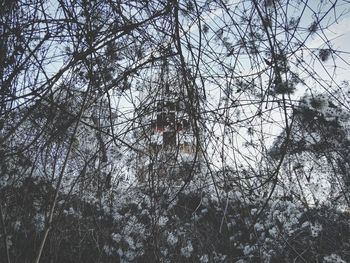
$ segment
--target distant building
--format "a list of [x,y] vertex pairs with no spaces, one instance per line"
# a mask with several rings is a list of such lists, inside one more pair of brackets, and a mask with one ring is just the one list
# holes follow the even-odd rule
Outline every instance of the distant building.
[[185,180],[190,180],[192,175],[200,171],[200,167],[203,161],[201,152],[198,146],[202,136],[199,128],[193,129],[193,123],[198,106],[194,105],[189,98],[187,90],[177,81],[161,78],[160,82],[150,86],[149,90],[140,91],[140,102],[138,114],[140,128],[138,132],[139,141],[138,145],[139,151],[137,163],[137,174],[139,181],[143,182],[151,180],[159,182],[165,179],[175,182],[181,182]]

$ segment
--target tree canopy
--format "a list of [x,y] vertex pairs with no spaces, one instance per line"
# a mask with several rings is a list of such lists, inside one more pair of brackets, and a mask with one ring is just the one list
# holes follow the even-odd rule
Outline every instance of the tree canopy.
[[[298,0],[160,0],[156,1],[140,0],[3,0],[0,4],[0,202],[1,229],[0,257],[9,262],[304,262],[346,262],[350,260],[349,236],[350,169],[349,156],[350,138],[349,121],[350,93],[347,73],[350,59],[346,44],[350,6],[347,0],[318,1]],[[162,143],[176,147],[172,151],[160,148],[158,132],[164,132]],[[140,172],[149,174],[145,180],[140,180]]]

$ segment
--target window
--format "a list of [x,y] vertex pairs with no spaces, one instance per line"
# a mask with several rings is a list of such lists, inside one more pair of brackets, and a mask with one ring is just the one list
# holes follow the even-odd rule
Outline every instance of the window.
[[162,131],[164,130],[165,122],[165,115],[164,113],[161,113],[157,114],[157,116],[156,127],[157,131]]
[[179,120],[178,119],[176,126],[177,131],[181,131],[183,128],[182,122]]
[[176,133],[175,131],[171,131],[169,132],[164,132],[163,137],[163,145],[166,146],[175,146],[176,144]]
[[175,111],[175,103],[170,101],[168,101],[166,105],[169,111]]
[[158,102],[157,103],[157,112],[162,112],[163,110],[163,103],[164,102],[160,101]]
[[188,120],[184,119],[183,120],[183,127],[186,131],[187,130],[190,128],[190,124]]
[[174,113],[169,113],[165,115],[164,125],[169,128],[174,129],[175,127],[175,113],[173,112]]

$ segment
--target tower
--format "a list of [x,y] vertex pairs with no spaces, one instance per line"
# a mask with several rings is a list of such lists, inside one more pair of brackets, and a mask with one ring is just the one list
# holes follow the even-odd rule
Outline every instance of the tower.
[[139,141],[138,145],[140,152],[138,155],[137,174],[138,180],[142,182],[149,181],[160,183],[165,181],[179,183],[189,179],[193,174],[199,172],[202,158],[198,145],[200,141],[200,137],[193,127],[194,117],[199,115],[193,112],[193,104],[189,99],[189,95],[187,90],[181,79],[176,75],[170,73],[167,66],[163,66],[156,81],[150,82],[148,89],[140,90],[139,118]]

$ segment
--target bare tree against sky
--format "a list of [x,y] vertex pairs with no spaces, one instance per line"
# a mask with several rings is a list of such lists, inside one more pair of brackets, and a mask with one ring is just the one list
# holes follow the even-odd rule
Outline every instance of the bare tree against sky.
[[[69,0],[51,0],[17,1],[3,0],[0,5],[0,136],[2,211],[4,221],[11,208],[6,188],[15,187],[35,178],[44,178],[53,188],[47,192],[44,233],[40,236],[41,244],[36,249],[35,262],[40,262],[52,227],[61,215],[60,193],[92,195],[98,199],[101,207],[105,205],[107,192],[111,201],[115,190],[124,185],[137,185],[134,157],[142,152],[137,135],[149,124],[138,121],[152,112],[151,104],[166,87],[159,84],[165,61],[172,77],[186,96],[185,102],[192,130],[197,141],[195,153],[206,168],[206,186],[211,188],[220,202],[226,198],[221,192],[239,191],[245,197],[253,196],[264,200],[254,217],[252,225],[258,220],[272,197],[287,192],[286,178],[301,178],[304,172],[296,168],[295,151],[325,156],[329,165],[333,167],[328,174],[328,182],[338,178],[337,188],[332,189],[343,196],[332,193],[333,197],[344,205],[349,205],[347,144],[339,140],[347,141],[347,118],[337,116],[349,110],[350,106],[346,86],[337,75],[349,66],[349,50],[339,50],[335,43],[333,28],[349,19],[349,1],[266,0],[262,1],[252,0],[235,1],[217,0],[202,1],[190,0],[155,1]],[[320,143],[314,143],[302,152],[298,145],[297,128],[305,128],[302,132],[303,139],[318,135],[339,145],[343,150],[328,152],[330,148],[314,150]],[[289,180],[301,193],[289,193],[308,205],[309,197],[303,197],[304,182]],[[177,195],[199,177],[192,166],[190,175],[181,182]],[[339,110],[333,114],[314,104],[302,104],[305,99]],[[305,126],[310,114],[316,118],[317,124]],[[3,225],[4,247],[8,247],[6,241],[6,221]],[[221,225],[229,208],[224,209]],[[331,137],[332,131],[343,135]],[[141,100],[140,91],[148,97]],[[322,165],[315,156],[314,163]],[[317,99],[320,94],[328,99]]]

